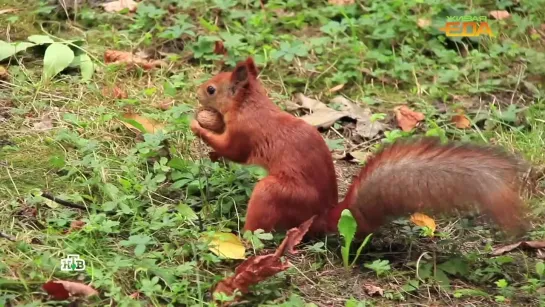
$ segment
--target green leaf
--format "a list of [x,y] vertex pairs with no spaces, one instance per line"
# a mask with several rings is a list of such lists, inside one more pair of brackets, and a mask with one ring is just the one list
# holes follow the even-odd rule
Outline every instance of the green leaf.
[[344,238],[347,242],[352,242],[353,239],[355,235],[357,228],[357,223],[351,213],[349,209],[344,209],[341,214],[341,217],[338,223],[338,228],[339,232]]
[[144,253],[146,249],[146,245],[141,244],[137,244],[139,245],[136,245],[135,250],[134,248],[135,256],[140,256]]
[[536,267],[536,271],[537,275],[542,279],[545,274],[545,263],[542,261],[538,262],[537,262],[535,266]]
[[33,46],[35,46],[35,44],[27,42],[11,43],[12,44],[0,40],[0,61],[1,61],[14,55],[19,52],[23,51]]
[[45,52],[44,61],[43,80],[49,80],[55,76],[70,65],[74,58],[74,54],[72,50],[67,46],[63,44],[59,43],[54,43],[49,45]]
[[49,44],[55,43],[55,41],[50,37],[46,35],[32,35],[28,37],[27,40],[36,44],[36,45]]
[[187,163],[186,161],[177,157],[175,157],[168,162],[167,165],[168,166],[177,170],[183,171],[184,170],[185,170]]
[[441,287],[448,288],[450,285],[450,280],[445,272],[439,269],[436,270],[435,279]]
[[89,56],[85,53],[78,55],[79,60],[79,64],[82,77],[82,81],[87,81],[91,79],[94,73],[95,68],[93,62]]
[[180,203],[177,207],[178,212],[187,219],[192,220],[198,219],[198,217],[194,211],[189,205],[182,203]]

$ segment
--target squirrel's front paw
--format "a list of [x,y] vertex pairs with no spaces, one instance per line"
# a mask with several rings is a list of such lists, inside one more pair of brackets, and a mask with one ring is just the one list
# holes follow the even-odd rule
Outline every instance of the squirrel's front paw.
[[193,133],[198,136],[201,136],[203,134],[204,128],[202,128],[197,120],[193,120],[190,125],[190,128]]

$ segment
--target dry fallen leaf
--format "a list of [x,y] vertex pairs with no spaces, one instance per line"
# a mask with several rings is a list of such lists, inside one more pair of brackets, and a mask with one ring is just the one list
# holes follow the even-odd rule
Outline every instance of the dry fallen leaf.
[[302,108],[309,109],[312,113],[302,116],[301,119],[314,126],[324,128],[328,128],[341,118],[349,115],[349,113],[345,111],[339,111],[332,109],[328,107],[323,103],[317,100],[309,98],[300,93],[295,95],[296,100]]
[[436,224],[434,220],[430,217],[424,214],[420,213],[415,213],[410,217],[411,222],[412,222],[418,226],[424,227],[425,226],[429,228],[434,232],[436,229]]
[[373,296],[374,294],[378,294],[381,296],[383,296],[384,292],[385,291],[381,288],[377,286],[370,284],[364,284],[363,287],[365,291],[368,295]]
[[368,152],[358,151],[353,151],[348,153],[352,158],[360,162],[363,162],[367,160],[371,155],[372,157],[372,153]]
[[309,98],[298,92],[295,96],[297,104],[287,104],[288,109],[294,110],[302,108],[309,109],[312,113],[302,116],[301,118],[313,126],[323,128],[328,128],[333,125],[336,121],[344,117],[348,117],[356,120],[356,133],[365,138],[371,138],[375,136],[381,131],[385,129],[385,125],[378,121],[371,121],[371,111],[367,108],[363,108],[356,104],[341,96],[337,96],[330,101],[333,103],[340,104],[343,108],[340,110],[335,110],[329,107],[325,104],[317,100]]
[[344,86],[346,84],[340,84],[336,86],[335,86],[328,90],[329,93],[334,93],[341,90]]
[[214,50],[214,54],[222,55],[226,55],[227,53],[227,51],[222,41],[216,41],[215,44]]
[[472,126],[470,121],[464,113],[465,112],[461,109],[460,109],[456,111],[458,114],[453,116],[451,120],[455,125],[457,128],[462,129],[466,129]]
[[123,114],[121,122],[127,127],[132,130],[136,129],[138,131],[142,133],[150,133],[152,134],[164,129],[164,126],[152,119],[146,118],[134,113],[127,112]]
[[229,233],[215,233],[211,239],[209,245],[209,250],[218,256],[229,259],[245,259],[245,247],[241,240],[235,234]]
[[106,97],[111,97],[117,99],[124,99],[128,98],[128,96],[126,92],[122,89],[116,86],[112,87],[114,88],[104,88],[102,91],[102,95]]
[[173,99],[170,100],[160,101],[157,103],[153,104],[153,106],[164,111],[168,110],[169,109],[174,105],[176,101]]
[[348,112],[348,117],[349,117],[357,121],[356,124],[356,133],[362,137],[369,139],[375,137],[377,134],[386,129],[386,126],[382,123],[376,120],[372,122],[372,114],[370,108],[364,108],[350,101],[342,96],[337,96],[330,101],[333,103],[341,104],[344,111]]
[[[270,254],[250,257],[239,265],[235,270],[234,275],[219,282],[213,292],[216,293],[223,293],[227,295],[232,295],[237,289],[242,293],[247,293],[250,286],[254,285],[282,271],[286,270],[289,266],[289,261],[282,262],[282,256],[286,253],[293,253],[295,245],[299,243],[306,233],[315,217],[306,221],[297,228],[293,228],[288,231],[285,238],[274,254]],[[224,304],[225,307],[230,304]]]
[[137,66],[141,67],[146,70],[149,70],[153,68],[162,66],[167,64],[163,60],[152,60],[144,59],[130,52],[121,51],[113,50],[107,50],[104,54],[104,60],[106,64],[114,64],[125,63],[130,67]]
[[12,8],[7,8],[9,9],[4,9],[0,10],[0,15],[14,12],[18,11],[18,9]]
[[511,251],[519,247],[522,247],[534,249],[541,249],[545,248],[545,241],[521,241],[519,242],[503,246],[496,247],[491,253],[492,256],[497,256]]
[[137,9],[138,3],[132,0],[119,0],[117,1],[113,1],[102,4],[101,4],[106,12],[118,12],[124,9],[127,9],[131,12],[133,12]]
[[329,5],[330,4],[337,5],[347,5],[354,4],[354,0],[328,0]]
[[404,105],[394,108],[394,112],[395,112],[398,125],[402,130],[406,132],[411,130],[416,127],[419,122],[425,119],[424,113],[416,112],[408,108],[408,107]]
[[293,228],[288,231],[286,235],[289,239],[282,242],[282,243],[286,242],[285,252],[292,254],[296,254],[298,252],[293,248],[300,243],[304,236],[308,231],[314,220],[316,216],[314,216],[309,219],[296,228]]
[[33,129],[39,131],[47,131],[52,129],[53,127],[53,119],[48,115],[50,114],[44,114],[39,121],[34,123],[33,125]]
[[80,229],[87,224],[84,221],[80,220],[74,220],[73,222],[72,220],[69,231],[79,230]]
[[9,77],[9,76],[8,72],[6,68],[2,66],[0,66],[0,80],[7,81]]
[[501,20],[509,18],[510,16],[509,12],[508,12],[504,10],[497,10],[495,11],[491,11],[490,10],[489,15],[497,20]]
[[90,297],[88,296],[98,295],[97,291],[91,287],[87,285],[75,282],[59,280],[55,281],[49,281],[42,286],[43,289],[56,300],[66,300],[70,295],[75,296],[83,296]]
[[425,28],[429,27],[432,23],[431,20],[427,19],[418,19],[417,21],[417,25],[421,28]]

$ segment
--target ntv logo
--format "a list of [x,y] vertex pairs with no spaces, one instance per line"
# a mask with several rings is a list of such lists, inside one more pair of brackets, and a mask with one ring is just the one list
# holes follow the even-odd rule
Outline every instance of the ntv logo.
[[67,257],[63,259],[61,259],[61,271],[84,271],[86,267],[85,262],[86,261],[82,259],[81,260],[79,255],[67,255]]

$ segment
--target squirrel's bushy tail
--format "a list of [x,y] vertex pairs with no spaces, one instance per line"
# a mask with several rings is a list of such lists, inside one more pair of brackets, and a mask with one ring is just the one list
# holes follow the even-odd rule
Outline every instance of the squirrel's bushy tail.
[[441,144],[437,138],[425,138],[414,141],[399,141],[385,148],[369,160],[349,190],[344,201],[330,213],[330,221],[345,208],[349,208],[358,222],[359,232],[369,233],[386,223],[388,218],[401,216],[416,212],[444,213],[456,210],[467,210],[476,207],[491,217],[507,232],[525,229],[523,203],[519,195],[521,172],[524,166],[517,159],[496,148],[457,143]]

